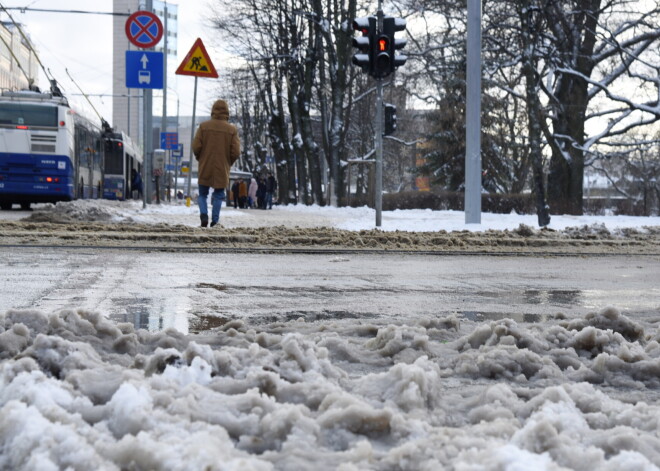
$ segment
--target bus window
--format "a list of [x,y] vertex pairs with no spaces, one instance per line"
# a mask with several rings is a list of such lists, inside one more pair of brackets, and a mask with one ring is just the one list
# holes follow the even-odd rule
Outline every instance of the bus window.
[[37,126],[44,127],[57,127],[58,123],[58,111],[57,107],[15,103],[2,103],[0,106],[0,124],[11,125]]
[[104,170],[106,174],[115,175],[123,175],[123,147],[121,142],[111,141],[107,141]]

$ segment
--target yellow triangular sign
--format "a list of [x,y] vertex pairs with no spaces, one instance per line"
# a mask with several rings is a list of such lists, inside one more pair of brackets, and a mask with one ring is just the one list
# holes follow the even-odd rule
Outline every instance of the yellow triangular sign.
[[191,49],[175,73],[178,75],[188,75],[200,77],[218,78],[218,74],[210,59],[210,58],[200,38],[198,38],[193,45]]

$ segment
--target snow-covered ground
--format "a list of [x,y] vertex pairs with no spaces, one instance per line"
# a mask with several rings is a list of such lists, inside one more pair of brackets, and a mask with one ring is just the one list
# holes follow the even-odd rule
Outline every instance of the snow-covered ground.
[[[394,322],[352,317],[311,322],[301,319],[253,325],[239,319],[223,319],[216,329],[190,336],[171,329],[156,331],[136,330],[132,324],[113,323],[105,313],[71,309],[49,314],[28,309],[0,312],[0,470],[333,470],[346,471],[369,470],[595,470],[660,470],[660,302],[657,315],[640,319],[605,305],[595,313],[575,318],[553,311],[541,322],[530,323],[504,319],[487,322],[406,312],[405,321]],[[225,227],[276,225],[336,227],[355,231],[374,228],[374,210],[297,206],[264,211],[223,208],[222,223]],[[197,208],[181,206],[75,202],[58,214],[72,219],[198,225]],[[412,231],[514,229],[523,224],[536,227],[535,216],[483,214],[481,225],[465,225],[463,212],[395,211],[383,213],[383,230]],[[660,225],[659,218],[552,216],[551,229],[600,224],[611,230]],[[0,217],[11,220],[28,215],[20,211],[3,211]],[[20,280],[6,280],[5,286],[20,286]],[[263,272],[263,284],[267,287],[269,271]]]
[[[272,210],[251,210],[223,207],[221,213],[221,225],[228,228],[241,227],[285,226],[290,227],[331,227],[354,231],[375,229],[375,210],[367,207],[355,208],[346,208],[294,205],[274,206]],[[79,220],[132,221],[149,224],[161,223],[199,226],[199,212],[196,205],[187,206],[180,202],[147,205],[144,209],[141,201],[117,202],[102,200],[80,200],[69,203],[61,203],[54,207],[50,205],[35,205],[35,211],[45,211]],[[536,215],[482,213],[481,224],[465,224],[465,214],[461,211],[395,210],[382,212],[382,224],[379,228],[384,231],[459,231],[514,230],[522,224],[532,227],[538,227]],[[660,226],[660,217],[551,215],[550,229],[562,230],[568,227],[577,227],[597,225],[606,227],[610,231],[626,228],[640,228],[644,226]],[[16,211],[1,211],[0,219],[18,219],[30,216],[30,212]]]

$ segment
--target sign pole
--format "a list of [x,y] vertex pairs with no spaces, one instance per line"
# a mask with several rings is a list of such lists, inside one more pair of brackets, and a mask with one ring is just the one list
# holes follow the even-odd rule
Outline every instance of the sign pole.
[[190,206],[192,193],[191,184],[194,154],[192,144],[195,136],[196,108],[198,77],[214,78],[218,78],[218,74],[210,59],[210,58],[200,38],[198,38],[174,74],[181,75],[189,75],[195,77],[194,87],[193,106],[191,132],[189,169],[187,185],[188,195],[185,205]]
[[190,149],[190,158],[188,175],[187,186],[187,193],[188,195],[186,203],[187,206],[190,206],[191,202],[191,185],[193,165],[194,152],[193,151],[193,143],[195,132],[196,109],[197,91],[198,77],[195,75],[194,86],[193,104],[192,117],[191,132]]

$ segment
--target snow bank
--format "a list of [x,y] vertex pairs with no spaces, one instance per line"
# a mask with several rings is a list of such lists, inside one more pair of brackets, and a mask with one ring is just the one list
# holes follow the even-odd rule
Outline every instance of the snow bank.
[[[199,211],[195,203],[188,207],[181,202],[150,204],[145,209],[140,201],[77,200],[70,202],[62,202],[55,204],[35,205],[35,210],[26,220],[33,222],[119,222],[149,224],[180,224],[195,227],[199,225]],[[253,210],[239,210],[229,207],[223,207],[221,213],[221,223],[223,227],[327,227],[352,231],[375,229],[375,210],[367,207],[356,208],[309,205],[274,206],[271,211]],[[464,212],[456,211],[419,210],[382,211],[382,224],[379,229],[386,232],[399,231],[416,232],[459,231],[482,232],[490,230],[515,231],[522,225],[533,231],[538,229],[537,215],[500,214],[482,213],[480,224],[465,224]],[[563,231],[572,228],[581,235],[588,233],[595,235],[620,232],[629,229],[641,229],[648,226],[660,226],[660,217],[606,216],[587,216],[553,215],[549,229]]]
[[479,324],[455,319],[420,319],[415,325],[379,325],[368,321],[282,322],[256,327],[235,320],[214,331],[189,336],[173,330],[150,332],[111,322],[99,313],[69,310],[49,315],[34,311],[11,310],[0,316],[0,469],[269,470],[273,469],[408,470],[491,470],[508,469],[655,470],[660,464],[660,409],[655,392],[660,385],[660,334],[656,324],[634,322],[612,307],[578,319],[553,318],[540,324],[519,324],[509,319]]

